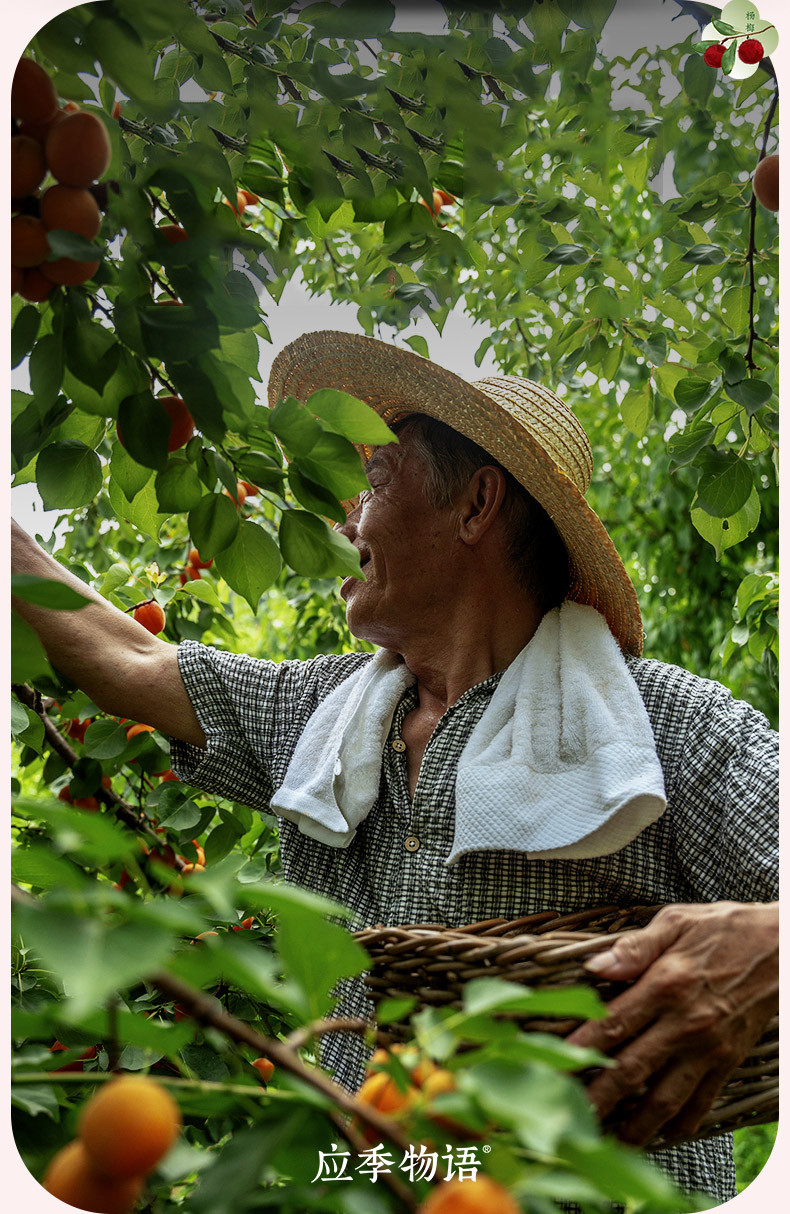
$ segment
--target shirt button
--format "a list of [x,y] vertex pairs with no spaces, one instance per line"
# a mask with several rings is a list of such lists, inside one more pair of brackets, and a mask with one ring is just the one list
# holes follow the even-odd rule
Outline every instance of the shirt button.
[[412,853],[417,851],[421,846],[419,838],[414,835],[407,835],[404,841],[404,846],[407,851]]
[[405,752],[406,748],[406,743],[400,738],[396,738],[391,742],[392,749],[399,753]]

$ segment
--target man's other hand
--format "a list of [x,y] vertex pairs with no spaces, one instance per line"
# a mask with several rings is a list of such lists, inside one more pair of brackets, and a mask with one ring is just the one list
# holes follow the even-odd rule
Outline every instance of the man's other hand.
[[618,1065],[594,1077],[586,1092],[603,1120],[623,1099],[638,1097],[634,1112],[618,1132],[622,1140],[641,1147],[660,1131],[668,1138],[693,1135],[727,1077],[746,1056],[778,1009],[778,904],[719,902],[708,904],[677,904],[664,907],[646,928],[623,933],[608,950],[589,959],[586,967],[598,976],[615,981],[636,980],[630,988],[610,1001],[606,1019],[584,1023],[567,1040],[616,1056]]

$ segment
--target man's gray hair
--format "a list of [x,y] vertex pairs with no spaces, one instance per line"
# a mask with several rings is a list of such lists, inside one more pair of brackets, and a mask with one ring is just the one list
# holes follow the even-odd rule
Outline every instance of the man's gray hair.
[[411,446],[426,467],[426,491],[430,504],[440,509],[451,505],[478,469],[487,465],[499,468],[506,477],[506,492],[503,507],[508,557],[519,584],[534,599],[541,610],[546,611],[562,602],[568,593],[570,577],[567,552],[554,524],[546,511],[516,478],[484,449],[446,424],[425,414],[412,414],[393,427],[399,438],[408,435]]

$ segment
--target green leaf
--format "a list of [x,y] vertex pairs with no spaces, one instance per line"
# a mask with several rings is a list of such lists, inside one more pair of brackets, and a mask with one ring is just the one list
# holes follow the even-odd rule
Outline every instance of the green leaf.
[[216,568],[227,584],[247,601],[252,611],[256,611],[261,595],[273,584],[282,567],[282,560],[276,543],[263,527],[253,522],[246,520],[241,522],[237,535],[230,545],[217,553]]
[[325,487],[341,501],[351,498],[369,485],[359,454],[349,441],[338,434],[323,432],[308,454],[299,457],[300,471],[310,479]]
[[468,1015],[479,1015],[483,1013],[511,1011],[531,1015],[541,1015],[590,1019],[600,1018],[606,1014],[605,1006],[592,988],[584,986],[539,990],[526,988],[517,983],[498,978],[481,978],[472,980],[465,985],[463,996],[463,1010]]
[[39,846],[29,846],[24,848],[16,847],[11,851],[11,876],[14,881],[29,884],[38,889],[45,890],[56,888],[79,889],[86,884],[87,878],[69,859],[56,855],[49,847]]
[[151,479],[153,474],[151,469],[137,462],[126,450],[120,442],[116,442],[113,446],[110,462],[110,478],[122,491],[130,503]]
[[738,353],[725,348],[719,353],[717,361],[722,369],[725,387],[725,391],[728,391],[727,385],[738,383],[748,375],[748,366],[744,357]]
[[557,245],[544,257],[544,261],[565,265],[579,265],[587,263],[590,259],[590,255],[586,249],[578,245],[566,243]]
[[161,527],[169,516],[160,512],[154,486],[152,474],[142,489],[136,493],[133,500],[129,501],[117,483],[111,477],[108,487],[110,501],[117,516],[126,520],[144,534],[157,538]]
[[154,59],[149,54],[132,26],[118,17],[105,17],[100,9],[91,12],[92,19],[85,32],[84,39],[101,64],[102,73],[113,79],[127,96],[133,97],[138,104],[154,105],[159,99],[153,76]]
[[150,469],[161,470],[167,462],[171,418],[149,389],[124,398],[119,404],[117,433],[121,444],[138,464]]
[[30,351],[36,339],[41,321],[41,310],[33,304],[28,304],[23,307],[12,326],[11,339],[11,367],[16,367]]
[[732,42],[727,48],[722,58],[720,69],[723,74],[728,74],[732,69],[735,64],[736,58],[736,43]]
[[664,362],[667,356],[667,338],[665,330],[657,330],[644,339],[633,337],[634,343],[637,347],[653,365],[658,365]]
[[623,174],[630,185],[636,190],[640,192],[644,190],[647,183],[649,171],[652,161],[653,151],[650,145],[646,144],[644,148],[622,158],[621,163]]
[[322,486],[302,475],[295,460],[289,467],[288,474],[289,485],[296,500],[306,509],[320,516],[332,519],[341,524],[346,521],[346,511],[336,497]]
[[750,465],[733,451],[722,451],[712,448],[703,453],[703,457],[697,461],[702,468],[702,474],[698,483],[695,504],[715,518],[731,518],[744,506],[753,489],[753,477]]
[[12,594],[25,601],[52,609],[63,610],[76,610],[86,605],[90,600],[69,586],[59,581],[33,575],[19,574],[11,574],[11,590]]
[[[688,54],[682,73],[683,87],[689,98],[701,106],[705,106],[716,81],[717,73],[712,69],[697,55]],[[728,70],[722,64],[723,71]]]
[[45,965],[63,984],[67,999],[65,1014],[75,1020],[99,1007],[116,991],[145,977],[158,967],[167,957],[174,934],[169,928],[150,919],[146,922],[129,922],[111,927],[106,917],[90,916],[62,905],[50,908],[40,903],[37,909],[22,908],[19,912],[20,928],[26,941]]
[[771,385],[762,380],[751,378],[746,378],[736,383],[725,383],[725,392],[737,403],[743,407],[750,416],[756,412],[771,400],[773,393]]
[[102,487],[102,471],[101,462],[97,454],[83,443],[73,440],[53,443],[40,452],[36,466],[36,481],[45,509],[82,506],[93,500]]
[[378,37],[388,32],[395,17],[396,9],[390,0],[345,0],[341,7],[335,8],[329,5],[316,4],[302,10],[300,19],[313,25],[317,34],[339,39],[348,38]]
[[682,260],[699,265],[705,265],[720,264],[727,260],[728,255],[719,247],[711,244],[700,243],[692,246],[686,250],[682,256]]
[[64,367],[63,360],[63,346],[61,340],[51,332],[40,338],[32,348],[28,365],[31,391],[39,408],[47,407],[55,402],[62,383]]
[[67,332],[64,348],[67,368],[71,374],[100,394],[119,367],[122,348],[111,330],[80,313],[73,316]]
[[154,484],[158,503],[162,511],[172,513],[182,513],[190,511],[199,504],[203,496],[203,487],[195,468],[185,459],[177,457],[169,460],[164,469],[157,473]]
[[47,240],[53,253],[58,257],[67,257],[78,261],[89,262],[100,261],[106,252],[106,245],[102,246],[96,244],[73,232],[59,229],[47,229]]
[[[173,830],[193,830],[201,820],[202,810],[191,798],[181,785],[173,782],[166,782],[154,791],[160,794],[155,800],[158,821]],[[150,804],[153,798],[149,798]]]
[[361,576],[359,551],[344,536],[328,527],[323,520],[303,511],[290,510],[283,512],[279,532],[280,548],[284,559],[295,572],[310,577],[321,577],[353,575]]
[[59,1103],[55,1093],[51,1086],[44,1084],[12,1084],[11,1091],[11,1105],[24,1111],[34,1117],[42,1113],[57,1122],[59,1116]]
[[207,560],[215,557],[233,542],[239,532],[239,514],[230,499],[223,494],[212,493],[204,496],[201,502],[188,513],[189,532],[203,559]]
[[308,455],[323,433],[322,428],[308,409],[293,397],[288,397],[278,402],[269,414],[269,426],[271,431],[280,441],[290,456],[297,458]]
[[471,1066],[465,1074],[464,1086],[471,1089],[483,1112],[499,1123],[513,1127],[519,1141],[530,1150],[555,1156],[561,1144],[568,1140],[584,1142],[598,1137],[595,1115],[580,1086],[570,1077],[537,1062],[521,1062],[511,1059],[496,1059]]
[[680,466],[690,463],[699,453],[705,447],[711,444],[716,432],[716,426],[712,423],[707,423],[701,427],[678,433],[667,441],[667,451],[675,465]]
[[619,406],[620,415],[629,431],[637,437],[644,435],[651,414],[652,400],[650,381],[648,380],[640,387],[630,389],[625,395]]
[[366,403],[344,392],[333,389],[320,389],[309,396],[306,405],[316,416],[320,417],[331,431],[344,437],[353,443],[377,446],[399,441],[374,409]]
[[426,339],[420,335],[415,335],[404,339],[406,344],[417,353],[426,359],[430,358],[429,347]]
[[28,682],[35,683],[41,676],[52,681],[55,677],[42,645],[32,627],[16,612],[12,612],[11,641],[11,682],[20,684]]
[[362,973],[369,964],[368,956],[344,927],[316,915],[314,911],[295,903],[279,912],[276,933],[277,950],[287,976],[298,988],[302,997],[304,1015],[309,1018],[322,1017],[335,1004],[329,993],[339,979]]
[[89,725],[85,733],[84,741],[85,751],[88,756],[98,760],[105,760],[117,758],[126,749],[127,741],[125,728],[113,720],[98,720]]
[[718,379],[708,381],[698,377],[688,375],[676,384],[674,391],[674,398],[676,402],[685,412],[692,413],[711,400],[719,389],[720,385]]
[[141,335],[147,355],[168,362],[184,361],[214,349],[219,345],[219,330],[216,318],[207,309],[185,304],[179,307],[168,307],[155,305],[138,309],[138,314]]

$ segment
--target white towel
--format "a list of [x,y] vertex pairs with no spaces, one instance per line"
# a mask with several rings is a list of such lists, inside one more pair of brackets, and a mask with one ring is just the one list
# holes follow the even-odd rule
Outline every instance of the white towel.
[[416,680],[399,655],[386,650],[379,650],[372,660],[338,686],[318,707],[301,735],[282,784],[271,800],[272,811],[299,825],[301,832],[330,846],[347,847],[353,839],[357,826],[369,814],[378,795],[382,757],[395,709],[406,687]]
[[568,602],[544,615],[536,633],[504,673],[491,700],[461,754],[456,781],[456,830],[448,865],[470,850],[517,849],[534,858],[583,858],[610,854],[622,848],[664,812],[666,803],[663,775],[645,705],[603,616],[591,607]]
[[[643,700],[603,617],[592,608],[568,602],[546,614],[533,637],[505,672],[460,757],[456,783],[456,830],[448,865],[470,850],[519,850],[535,858],[599,856],[617,851],[660,816],[666,806],[663,777]],[[397,704],[413,677],[399,656],[381,649],[369,663],[348,678],[320,704],[300,738],[283,783],[272,799],[272,810],[298,824],[302,832],[330,846],[347,847],[377,799],[383,751]]]

